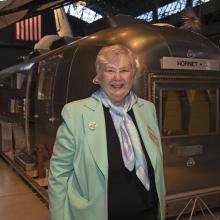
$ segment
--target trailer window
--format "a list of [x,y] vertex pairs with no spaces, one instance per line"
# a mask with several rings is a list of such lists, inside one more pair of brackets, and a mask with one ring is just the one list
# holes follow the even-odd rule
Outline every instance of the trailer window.
[[10,75],[1,79],[0,80],[0,87],[11,88],[13,88],[13,75]]
[[196,135],[208,133],[215,133],[217,130],[217,89],[175,89],[177,90],[161,89],[162,107],[162,136],[181,135]]
[[53,82],[57,67],[58,61],[58,57],[53,57],[50,59],[45,61],[41,61],[38,68],[39,76],[38,86],[37,95],[38,100],[50,100],[52,96]]
[[15,83],[16,85],[14,86],[18,89],[22,89],[20,88],[24,87],[26,78],[26,75],[22,73],[16,73],[16,78]]
[[17,72],[19,73],[11,74],[9,76],[5,77],[4,76],[1,80],[0,78],[0,87],[10,88],[15,89],[22,89],[22,86],[23,88],[27,77],[26,75],[28,74],[24,73],[21,73]]

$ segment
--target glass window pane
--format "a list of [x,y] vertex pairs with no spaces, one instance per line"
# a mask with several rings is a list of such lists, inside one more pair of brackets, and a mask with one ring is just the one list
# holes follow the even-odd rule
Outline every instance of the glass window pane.
[[21,89],[25,83],[26,75],[21,73],[17,73],[16,76],[16,87],[17,89]]
[[150,12],[147,12],[136,17],[136,19],[141,19],[146,21],[149,22],[153,20],[153,11],[148,11]]
[[179,135],[195,135],[208,133],[212,133],[216,132],[217,110],[217,89],[203,89],[171,90],[167,90],[163,89],[165,90],[161,90],[162,104],[162,135],[166,136]]
[[208,2],[211,0],[193,0],[193,7],[195,7],[195,6],[203,4]]
[[178,0],[163,6],[159,8],[158,9],[158,19],[160,19],[170,15],[175,14],[183,10],[186,6],[186,0]]
[[[51,99],[53,82],[54,76],[56,72],[57,66],[57,65],[59,62],[58,58],[56,58],[48,61],[44,61],[39,64],[39,77],[38,88],[38,92],[37,96],[38,100],[49,100]],[[45,65],[46,64],[48,65]]]
[[88,23],[91,23],[101,18],[102,18],[102,16],[94,11],[86,7],[79,5],[80,6],[75,6],[72,4],[69,6],[64,6],[64,8],[65,12],[70,14],[71,15],[76,17]]

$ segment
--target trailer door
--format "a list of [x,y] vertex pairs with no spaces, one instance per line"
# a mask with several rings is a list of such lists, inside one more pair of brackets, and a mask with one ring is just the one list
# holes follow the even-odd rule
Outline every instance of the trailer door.
[[62,54],[55,54],[39,62],[38,71],[38,81],[37,88],[36,101],[35,120],[36,124],[35,129],[35,144],[50,143],[51,135],[54,129],[53,124],[49,123],[51,119],[51,117],[53,110],[52,105],[53,107],[53,102],[54,82],[60,60],[62,58]]

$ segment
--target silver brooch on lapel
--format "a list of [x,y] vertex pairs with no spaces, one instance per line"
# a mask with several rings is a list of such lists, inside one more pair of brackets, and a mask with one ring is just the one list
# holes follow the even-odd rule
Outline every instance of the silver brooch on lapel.
[[97,126],[97,123],[95,122],[90,122],[88,126],[90,130],[95,130]]

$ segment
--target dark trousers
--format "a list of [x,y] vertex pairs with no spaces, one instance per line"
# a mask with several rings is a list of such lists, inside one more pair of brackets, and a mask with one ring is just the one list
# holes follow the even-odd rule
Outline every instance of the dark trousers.
[[108,219],[109,220],[157,220],[158,218],[158,207],[153,207],[153,208],[146,210],[145,210],[142,212],[134,214],[129,214],[130,212],[130,210],[128,210],[128,214],[120,215],[115,215],[117,214],[113,215],[109,214]]

